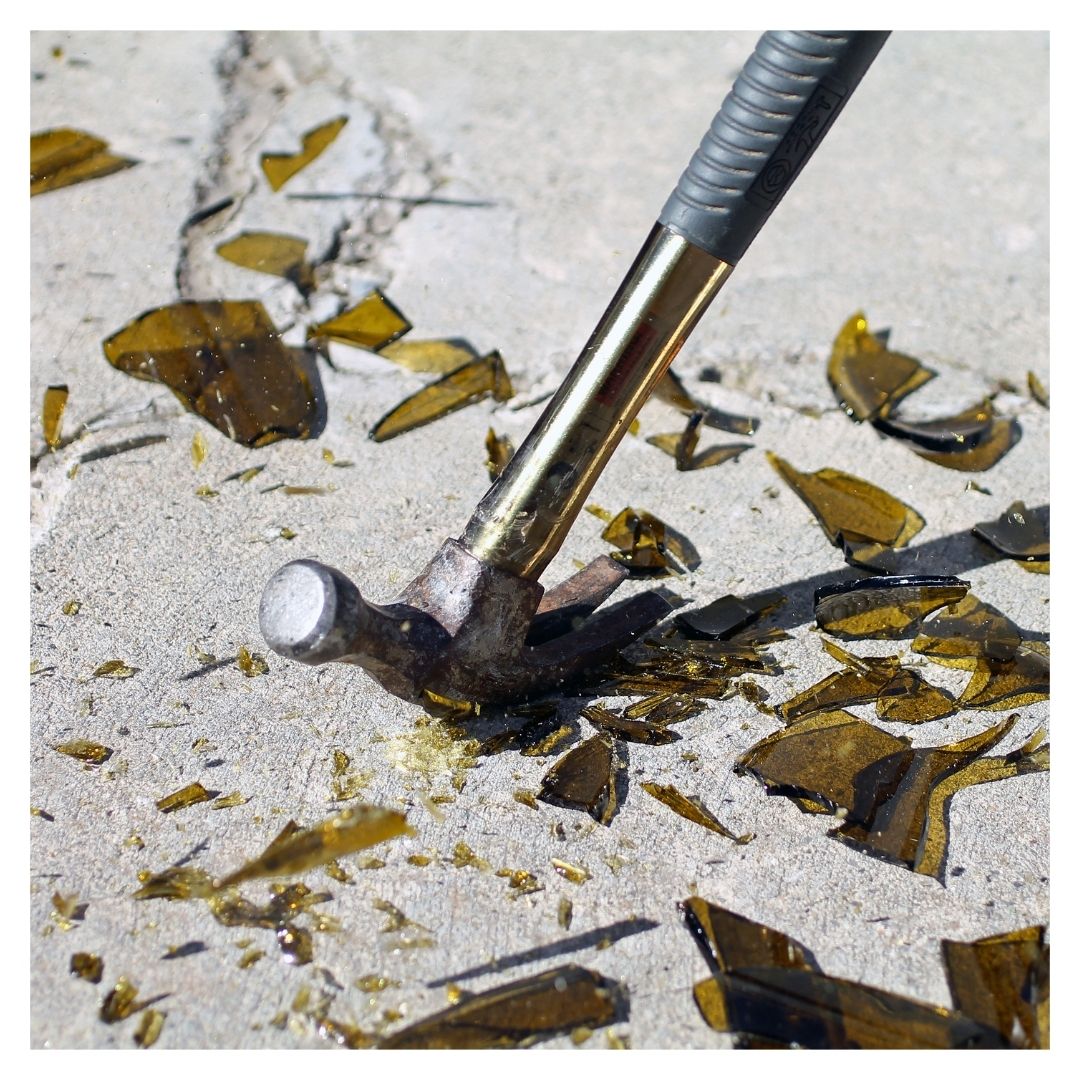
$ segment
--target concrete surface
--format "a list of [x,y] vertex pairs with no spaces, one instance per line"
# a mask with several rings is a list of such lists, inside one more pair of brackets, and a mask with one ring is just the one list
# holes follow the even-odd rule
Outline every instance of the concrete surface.
[[[332,997],[330,1016],[375,1031],[386,1008],[414,1021],[446,1004],[438,979],[633,917],[659,924],[598,952],[595,945],[457,981],[474,991],[573,960],[627,984],[631,1015],[616,1027],[636,1047],[724,1047],[698,1016],[689,988],[707,972],[674,907],[691,891],[797,936],[829,972],[941,1004],[949,1000],[937,944],[1048,921],[1048,776],[1033,776],[969,790],[955,798],[946,884],[862,856],[825,837],[829,824],[731,774],[735,756],[777,726],[738,697],[710,705],[670,747],[630,746],[629,794],[609,829],[573,812],[515,803],[513,788],[534,788],[552,760],[509,753],[483,758],[455,792],[442,748],[419,770],[401,765],[420,715],[349,668],[307,669],[269,655],[269,674],[247,679],[234,665],[198,672],[197,649],[226,660],[242,646],[264,653],[255,617],[262,584],[283,561],[309,555],[343,568],[375,599],[388,599],[465,520],[486,487],[483,441],[489,423],[520,442],[542,406],[518,406],[553,388],[572,361],[757,37],[753,34],[47,33],[32,36],[32,127],[81,126],[142,162],[135,169],[32,199],[31,454],[41,453],[40,402],[50,382],[72,387],[64,431],[104,415],[82,439],[40,462],[31,474],[31,656],[47,670],[31,679],[31,801],[54,818],[31,817],[31,1044],[36,1047],[130,1047],[135,1019],[109,1027],[96,1017],[106,987],[125,974],[168,1015],[159,1047],[306,1047],[324,1045],[306,1020],[270,1025],[304,985]],[[689,535],[703,558],[698,572],[672,585],[693,601],[790,585],[794,636],[775,650],[786,671],[762,683],[778,703],[833,668],[810,629],[807,580],[845,573],[842,559],[764,459],[769,448],[806,470],[829,466],[854,472],[913,504],[928,522],[916,545],[957,537],[927,569],[964,572],[975,593],[1036,634],[1049,632],[1049,580],[1004,561],[968,568],[974,545],[962,535],[1015,500],[1049,504],[1049,415],[1025,393],[1027,370],[1048,379],[1047,36],[1042,34],[894,34],[828,139],[754,245],[676,364],[689,386],[718,407],[761,417],[754,450],[716,469],[676,475],[670,459],[634,437],[620,447],[593,496],[612,512],[632,501]],[[247,451],[180,409],[168,390],[115,373],[101,355],[101,341],[141,311],[183,297],[261,298],[288,335],[378,284],[415,323],[414,337],[460,336],[504,354],[519,396],[505,406],[480,405],[381,446],[365,437],[373,422],[424,380],[379,359],[336,345],[322,375],[330,416],[321,438]],[[374,850],[387,863],[342,885],[313,870],[304,880],[329,892],[343,932],[317,934],[312,966],[282,964],[270,931],[220,927],[201,903],[133,902],[138,873],[184,860],[220,875],[259,851],[290,817],[308,825],[328,815],[333,748],[370,776],[364,799],[405,809],[418,834]],[[932,466],[839,413],[823,374],[834,333],[856,308],[939,374],[908,403],[928,416],[966,406],[1008,380],[997,406],[1020,421],[1023,439],[991,473],[973,476]],[[308,310],[290,284],[229,265],[212,254],[215,244],[247,227],[304,234],[316,255],[338,246]],[[256,165],[261,150],[291,148],[312,125],[344,112],[351,120],[331,149],[274,195]],[[742,848],[681,820],[639,789],[643,780],[677,783],[755,841]],[[251,796],[244,806],[159,814],[154,800],[190,781]],[[532,870],[544,890],[513,900],[505,879],[444,861],[460,839],[493,865]],[[284,198],[300,191],[365,191],[492,201],[488,208]],[[604,550],[596,519],[584,516],[545,579],[552,583]],[[371,903],[381,897],[430,929],[434,947],[402,950]],[[968,713],[911,732],[918,746],[980,731],[1000,714]],[[50,748],[74,737],[97,739],[116,753],[93,771]],[[67,471],[88,449],[158,432],[169,441]],[[77,893],[86,916],[67,932],[50,921],[52,892]],[[106,980],[96,988],[67,974],[73,951],[101,954]],[[182,235],[185,217],[226,194],[239,197],[233,209]],[[1043,702],[1023,709],[1008,750],[1049,718]],[[593,878],[576,887],[552,872],[552,856],[587,866]],[[644,434],[678,429],[677,413],[650,402]],[[126,681],[93,679],[90,672],[113,657],[139,669]],[[336,486],[322,498],[259,492],[275,483]],[[372,996],[352,984],[371,972],[401,984]],[[247,971],[236,965],[244,938],[268,954]],[[250,485],[221,480],[256,463],[267,467]],[[575,903],[570,935],[555,920],[561,896]],[[423,806],[424,794],[453,794],[438,818]],[[189,447],[200,431],[210,454],[195,470]],[[206,949],[166,961],[167,948],[197,941]],[[698,379],[707,366],[723,372],[720,385]],[[356,467],[332,468],[323,448]]]

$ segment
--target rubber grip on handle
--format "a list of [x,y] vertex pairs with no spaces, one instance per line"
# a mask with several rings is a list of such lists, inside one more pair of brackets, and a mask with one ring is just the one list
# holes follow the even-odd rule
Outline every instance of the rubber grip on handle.
[[661,213],[658,222],[728,264],[736,264],[825,135],[888,36],[888,31],[807,32],[771,31],[762,36]]

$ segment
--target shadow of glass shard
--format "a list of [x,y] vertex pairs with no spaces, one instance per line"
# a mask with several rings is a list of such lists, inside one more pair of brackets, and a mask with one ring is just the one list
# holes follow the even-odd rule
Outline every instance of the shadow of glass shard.
[[378,354],[408,370],[419,373],[446,374],[477,358],[477,354],[470,344],[460,339],[434,339],[430,340],[398,340],[378,349]]
[[619,1020],[626,1010],[622,988],[594,972],[574,965],[568,965],[464,998],[461,1002],[384,1038],[378,1045],[384,1049],[478,1049],[523,1047],[581,1027],[593,1029],[605,1026]]
[[760,741],[737,760],[736,774],[756,776],[769,794],[789,796],[806,813],[832,813],[844,821],[828,835],[872,856],[939,878],[943,869],[947,845],[947,807],[949,796],[966,786],[1050,768],[1048,748],[1024,746],[1019,754],[991,760],[981,757],[1009,733],[1018,718],[1018,713],[974,736],[954,744],[913,749],[908,738],[894,736],[841,710],[802,719]]
[[[823,973],[809,951],[795,939],[693,896],[678,906],[713,975],[694,986],[694,998],[708,1026],[733,1035],[737,1049],[805,1048],[810,1049],[950,1049],[1048,1045],[1048,951],[1041,953],[1041,928],[1032,928],[969,944],[941,942],[949,966],[949,946],[955,945],[956,973],[949,971],[954,1009],[947,1009]],[[1007,941],[1016,951],[1006,955],[974,952],[987,944]],[[1045,1043],[1029,1037],[1044,1020]]]
[[812,473],[801,473],[776,454],[766,451],[769,462],[791,489],[809,508],[831,542],[844,550],[844,559],[857,564],[872,560],[887,549],[905,547],[926,523],[921,514],[875,485],[837,469],[820,469]]
[[407,824],[404,813],[371,805],[355,805],[310,828],[295,827],[279,835],[260,856],[225,877],[219,887],[224,888],[257,878],[298,874],[314,867],[400,835],[414,835],[415,831]]
[[348,121],[348,117],[340,116],[310,130],[301,137],[302,148],[299,153],[266,152],[261,155],[260,164],[272,190],[276,192],[290,179],[313,161],[332,144]]
[[1035,514],[1029,510],[1022,501],[1016,501],[995,521],[978,524],[971,529],[975,536],[1006,556],[1022,563],[1026,569],[1031,569],[1041,573],[1049,573],[1050,545],[1047,529]]
[[626,506],[607,526],[601,534],[602,539],[615,545],[619,550],[611,554],[611,558],[628,568],[632,576],[662,576],[696,569],[700,564],[700,556],[688,539],[648,512]]
[[103,343],[104,355],[114,367],[132,376],[166,385],[189,411],[201,416],[233,441],[252,448],[287,438],[305,439],[313,436],[320,414],[316,372],[299,351],[286,347],[262,305],[254,301],[185,301],[143,313]]
[[574,747],[556,762],[543,776],[536,797],[552,805],[586,812],[603,825],[609,825],[617,810],[617,774],[625,765],[621,751],[607,735],[599,734]]
[[44,439],[48,447],[52,450],[59,448],[62,442],[62,421],[69,395],[69,388],[63,384],[47,386],[43,400],[42,413],[42,426]]
[[898,402],[916,389],[935,377],[935,373],[924,367],[917,359],[888,350],[882,339],[869,331],[865,315],[860,311],[849,319],[836,337],[827,369],[827,377],[839,404],[852,419],[860,422],[887,416]]
[[693,471],[721,464],[729,460],[737,459],[740,454],[752,448],[752,444],[736,444],[721,446],[713,446],[699,453],[695,453],[699,440],[699,429],[706,416],[703,412],[695,412],[690,416],[683,432],[651,436],[645,441],[674,457],[677,471]]
[[380,350],[394,342],[412,328],[412,324],[382,292],[376,289],[352,306],[330,319],[307,328],[307,340],[324,338],[375,351]]
[[30,134],[30,192],[31,196],[97,178],[103,177],[138,164],[136,160],[122,157],[109,152],[107,142],[88,133],[73,129],[61,128]]
[[726,413],[710,406],[693,397],[670,368],[664,375],[653,392],[653,396],[673,406],[688,416],[700,414],[704,425],[715,429],[746,436],[753,435],[758,425],[756,418]]
[[814,609],[817,626],[832,635],[844,639],[899,639],[910,636],[916,627],[933,612],[959,604],[967,595],[970,583],[951,576],[884,576],[845,582],[816,589],[814,596]]
[[486,466],[490,480],[494,482],[502,473],[508,464],[514,453],[514,448],[508,436],[497,436],[493,428],[489,428],[485,441],[486,457]]
[[1027,1049],[1049,1049],[1049,946],[1045,941],[1045,926],[1031,926],[969,942],[942,940],[941,947],[952,998],[957,1007],[967,1015],[996,1030],[1013,1045]]
[[514,393],[501,356],[496,350],[487,355],[469,362],[409,397],[376,423],[368,436],[375,442],[383,442],[448,415],[460,409],[490,397],[499,402],[506,402]]
[[754,834],[737,835],[721,823],[702,803],[698,798],[685,796],[672,785],[646,782],[641,784],[643,790],[682,817],[741,845],[747,844],[754,838]]
[[302,294],[306,295],[315,287],[313,269],[307,261],[308,242],[301,237],[269,232],[245,232],[217,246],[216,253],[225,260],[247,269],[283,278],[293,283]]

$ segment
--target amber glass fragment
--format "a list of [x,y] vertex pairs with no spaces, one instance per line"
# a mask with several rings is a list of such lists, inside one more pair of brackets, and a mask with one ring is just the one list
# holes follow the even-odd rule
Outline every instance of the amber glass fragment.
[[106,996],[99,1010],[99,1018],[104,1022],[110,1024],[124,1020],[133,1014],[138,1008],[137,1001],[138,989],[125,977],[121,977]]
[[512,792],[514,800],[534,810],[538,810],[538,806],[535,794],[524,789],[516,789]]
[[722,639],[731,637],[735,632],[742,629],[763,616],[772,612],[784,602],[785,598],[780,593],[770,593],[754,598],[748,602],[730,594],[724,596],[701,608],[677,614],[674,622],[686,637],[698,639]]
[[1049,391],[1032,370],[1027,373],[1027,384],[1032,397],[1041,405],[1048,409],[1050,405]]
[[603,530],[601,538],[617,546],[620,550],[612,554],[612,558],[629,568],[632,576],[636,574],[648,576],[673,572],[681,573],[684,569],[695,570],[700,564],[700,557],[691,542],[650,513],[626,506]]
[[846,322],[835,340],[827,371],[827,376],[838,402],[847,414],[857,421],[871,420],[888,415],[899,401],[934,377],[935,373],[913,358],[887,349],[881,338],[870,332],[865,314],[858,312]]
[[195,782],[159,799],[156,803],[157,808],[164,813],[171,813],[211,799],[212,796],[200,782]]
[[958,700],[960,708],[1001,710],[1021,707],[1049,697],[1050,687],[1050,658],[1034,648],[1020,643],[1011,659],[1005,660],[982,658],[977,661],[970,680]]
[[573,883],[579,885],[590,879],[592,875],[586,868],[577,866],[554,857],[551,862],[553,868],[560,876]]
[[104,662],[92,672],[94,677],[120,679],[130,678],[136,673],[136,669],[126,664],[123,660],[115,659]]
[[137,1048],[148,1049],[156,1043],[162,1030],[167,1014],[148,1008],[142,1015],[138,1026],[133,1035],[133,1040]]
[[499,402],[507,401],[514,394],[500,354],[494,351],[485,356],[467,363],[412,395],[397,406],[376,423],[369,436],[374,442],[382,442],[429,423],[490,396]]
[[486,457],[486,466],[490,479],[493,483],[507,466],[514,453],[514,447],[507,436],[497,436],[493,428],[489,428],[485,441]]
[[696,450],[699,440],[699,429],[704,419],[704,414],[696,411],[689,418],[685,428],[681,433],[662,434],[648,437],[646,441],[673,457],[678,471],[694,471],[721,464],[727,461],[736,459],[744,452],[752,448],[752,444],[734,444],[719,446],[713,446],[697,454]]
[[301,966],[311,963],[313,958],[313,944],[309,930],[287,923],[278,927],[275,933],[282,955],[284,962],[296,966]]
[[866,542],[893,547],[904,547],[925,525],[924,519],[914,510],[876,486],[849,474],[830,468],[821,469],[813,473],[801,473],[777,455],[767,452],[767,458],[780,475],[812,511],[832,543],[840,547],[846,541],[857,544]]
[[77,739],[55,746],[54,749],[59,752],[90,764],[99,765],[106,761],[114,753],[111,749],[101,744],[82,739]]
[[904,442],[916,453],[928,460],[947,468],[968,472],[985,471],[998,462],[1020,437],[1020,429],[1014,420],[1001,418],[996,414],[991,401],[988,399],[949,418],[923,422],[904,421],[899,418],[878,419],[874,425],[881,432]]
[[1005,1040],[1022,1049],[1049,1049],[1049,946],[1045,941],[1045,926],[1030,926],[1012,932],[985,937],[973,942],[941,941],[942,952],[954,1005],[958,1010],[989,1027],[995,1028]]
[[1049,536],[1039,519],[1030,512],[1022,501],[1016,501],[995,521],[977,524],[972,531],[974,535],[1008,557],[1025,561],[1048,561],[1050,556]]
[[571,926],[573,917],[573,904],[567,897],[560,898],[557,915],[559,926],[564,930],[569,930]]
[[101,958],[95,954],[83,952],[73,953],[70,959],[69,970],[71,974],[95,984],[100,983],[103,974],[104,964]]
[[641,785],[645,791],[681,816],[729,839],[740,845],[747,844],[754,838],[754,834],[736,835],[724,826],[711,812],[707,810],[698,798],[685,796],[672,785],[647,782]]
[[292,177],[313,161],[332,144],[348,121],[348,116],[339,116],[308,131],[301,138],[301,150],[295,154],[275,152],[263,153],[260,158],[260,164],[272,190],[277,191]]
[[237,653],[236,665],[246,677],[255,677],[265,674],[270,670],[264,656],[252,653],[244,646],[240,646]]
[[45,442],[50,449],[55,450],[61,445],[62,437],[62,420],[69,394],[68,386],[61,384],[48,386],[43,399],[42,414],[42,425]]
[[898,639],[907,636],[921,621],[940,608],[959,604],[967,595],[970,583],[950,576],[881,576],[842,583],[817,589],[814,596],[815,618],[818,626],[832,635],[845,639]]
[[646,722],[628,719],[600,706],[588,706],[580,714],[594,726],[616,738],[620,738],[630,742],[644,743],[650,745],[663,745],[677,740],[679,735],[668,730],[664,724]]
[[250,796],[245,796],[239,791],[235,791],[229,794],[224,795],[214,800],[211,809],[218,809],[229,808],[245,804],[250,800]]
[[672,405],[688,416],[700,413],[706,426],[736,434],[747,436],[754,434],[758,423],[756,418],[735,415],[710,407],[691,395],[670,368],[664,375],[653,392],[655,397]]
[[882,688],[877,700],[876,710],[879,718],[885,721],[909,723],[923,723],[944,718],[957,710],[958,704],[951,694],[926,682],[918,673],[909,669],[900,669]]
[[966,472],[984,472],[993,467],[1015,444],[1020,437],[1020,427],[1013,419],[996,419],[980,442],[960,451],[946,452],[931,451],[913,444],[912,449],[923,458],[943,467]]
[[490,870],[490,865],[487,861],[480,857],[463,841],[458,841],[453,849],[452,862],[453,866],[458,868],[473,867],[482,871]]
[[188,410],[201,416],[229,438],[245,446],[262,446],[284,438],[310,438],[319,416],[316,392],[307,368],[295,351],[285,346],[262,304],[254,301],[186,301],[147,311],[103,342],[104,352],[111,365],[135,377],[167,385]]
[[921,631],[912,643],[911,649],[945,666],[955,666],[974,670],[977,659],[984,658],[1006,661],[1014,656],[1021,640],[1019,631],[1015,624],[998,610],[969,594],[953,608],[922,624]]
[[593,737],[575,747],[558,760],[543,776],[536,798],[554,805],[587,812],[602,824],[609,825],[617,809],[616,780],[620,759],[610,738],[601,734]]
[[245,232],[217,246],[216,253],[226,260],[242,267],[289,280],[305,295],[313,289],[315,284],[313,271],[306,258],[308,243],[303,238],[284,234],[268,232]]
[[310,327],[307,332],[307,339],[325,338],[372,350],[381,350],[409,331],[412,325],[400,311],[381,291],[376,289],[352,306],[330,319]]
[[401,812],[368,805],[358,805],[344,810],[313,827],[294,832],[284,839],[278,839],[257,858],[226,877],[220,884],[223,888],[256,878],[297,874],[318,865],[403,834],[411,835],[415,833]]
[[391,344],[378,348],[378,354],[411,371],[444,375],[477,358],[477,353],[468,343],[460,340],[435,339],[431,340],[395,340]]
[[214,884],[207,872],[192,866],[171,866],[159,874],[142,873],[138,877],[143,886],[131,895],[136,900],[190,900],[194,898],[203,899],[214,895]]
[[831,674],[777,707],[777,714],[789,725],[800,719],[822,712],[835,710],[876,700],[889,677],[875,677],[856,671],[844,671]]
[[379,1047],[396,1049],[476,1049],[521,1047],[581,1027],[600,1028],[617,1020],[622,1007],[622,988],[592,971],[571,964],[468,997],[461,1002],[383,1039]]
[[90,134],[73,129],[61,128],[30,134],[30,192],[31,196],[111,174],[139,163],[135,160],[121,157],[108,152],[108,143]]

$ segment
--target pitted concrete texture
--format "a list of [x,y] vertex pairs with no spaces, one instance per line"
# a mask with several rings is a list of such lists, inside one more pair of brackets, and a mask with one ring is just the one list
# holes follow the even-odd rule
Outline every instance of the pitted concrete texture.
[[[49,383],[70,385],[65,433],[88,432],[31,469],[31,643],[31,803],[51,815],[31,817],[31,1043],[38,1047],[130,1047],[137,1019],[107,1026],[97,1016],[106,988],[125,975],[167,1015],[158,1047],[307,1047],[325,1045],[299,1011],[275,1025],[307,985],[338,1021],[389,1031],[445,1006],[444,978],[476,991],[572,960],[625,984],[630,1012],[615,1028],[635,1047],[724,1047],[729,1041],[703,1024],[689,990],[707,971],[674,906],[692,892],[799,938],[827,972],[942,1005],[950,1001],[937,945],[1048,921],[1048,776],[1039,774],[965,790],[951,801],[948,864],[943,883],[864,856],[826,837],[830,824],[732,774],[735,757],[778,725],[739,696],[712,703],[667,747],[630,746],[627,793],[610,828],[572,811],[515,802],[515,788],[535,790],[552,757],[486,756],[453,787],[451,739],[417,754],[419,710],[386,695],[355,668],[307,668],[270,655],[265,676],[199,664],[199,651],[227,661],[242,646],[263,654],[256,617],[261,586],[284,561],[310,556],[343,569],[376,601],[390,599],[464,523],[488,484],[483,440],[489,424],[519,445],[594,325],[758,35],[752,33],[535,33],[46,33],[32,36],[32,130],[71,125],[102,136],[139,166],[32,199],[31,455],[42,455],[41,398]],[[1026,393],[1027,371],[1048,380],[1047,34],[896,33],[677,361],[678,374],[711,405],[760,418],[753,449],[732,464],[685,474],[640,437],[621,445],[591,497],[613,513],[629,503],[656,514],[694,541],[702,566],[670,585],[694,604],[776,587],[789,592],[789,638],[774,648],[784,673],[761,681],[777,704],[835,668],[812,629],[811,583],[855,576],[764,457],[768,448],[804,471],[831,465],[882,486],[923,513],[914,569],[965,576],[975,593],[1036,636],[1049,634],[1049,578],[980,557],[969,530],[1022,498],[1030,508],[1049,504],[1049,414]],[[374,421],[426,380],[372,355],[334,344],[320,370],[329,416],[320,438],[245,450],[184,411],[166,388],[128,378],[106,364],[100,342],[142,311],[183,298],[261,299],[290,343],[302,342],[306,325],[380,286],[414,323],[413,338],[460,337],[504,355],[518,394],[509,403],[476,405],[380,446],[366,438]],[[259,852],[290,818],[310,825],[330,814],[333,749],[366,777],[363,800],[405,809],[417,835],[378,846],[379,870],[343,860],[349,883],[308,872],[342,931],[316,934],[311,966],[283,964],[271,931],[220,926],[201,902],[133,901],[138,872],[186,862],[220,876]],[[996,392],[996,407],[1022,426],[1021,441],[985,475],[940,469],[840,412],[824,375],[837,330],[856,309],[939,374],[904,405],[916,417],[944,416]],[[304,235],[320,279],[308,303],[291,284],[225,263],[214,247],[247,228]],[[258,169],[260,152],[297,149],[303,132],[339,114],[350,118],[335,144],[275,194]],[[678,817],[640,790],[650,779],[698,796],[736,832],[756,835],[741,848]],[[544,580],[552,584],[604,550],[597,519],[583,515]],[[917,746],[953,741],[985,729],[1002,714],[974,711],[907,731]],[[194,780],[249,802],[161,815],[154,801]],[[515,899],[506,879],[449,861],[460,840],[492,865],[534,872],[543,890]],[[426,928],[432,947],[403,949],[373,901],[388,900]],[[96,739],[115,753],[92,770],[51,748],[72,738]],[[155,433],[167,440],[69,470],[86,451]],[[1025,707],[1003,750],[1019,747],[1050,715],[1046,701]],[[96,987],[67,974],[72,952],[100,953],[106,978]],[[77,895],[85,916],[63,931],[50,917],[53,892]],[[642,436],[681,428],[681,416],[655,401],[644,409]],[[588,933],[631,918],[637,931],[599,950]],[[592,879],[577,887],[553,872],[552,857],[588,867]],[[113,657],[138,669],[125,681],[91,677]],[[191,213],[230,196],[231,207],[185,230]],[[285,496],[277,484],[333,487],[323,496]],[[353,192],[399,197],[303,200],[288,195]],[[395,981],[379,995],[354,986],[371,972]],[[928,678],[957,690],[957,673],[926,666]],[[560,897],[574,901],[571,931],[557,923]],[[256,464],[266,469],[250,484],[224,478]],[[267,956],[240,969],[244,939]],[[190,453],[197,432],[210,450],[199,468]],[[485,964],[540,949],[498,972]],[[480,738],[500,730],[498,717],[475,726]],[[408,202],[430,196],[490,206]],[[205,945],[166,960],[170,946]],[[265,903],[265,883],[245,891]]]

